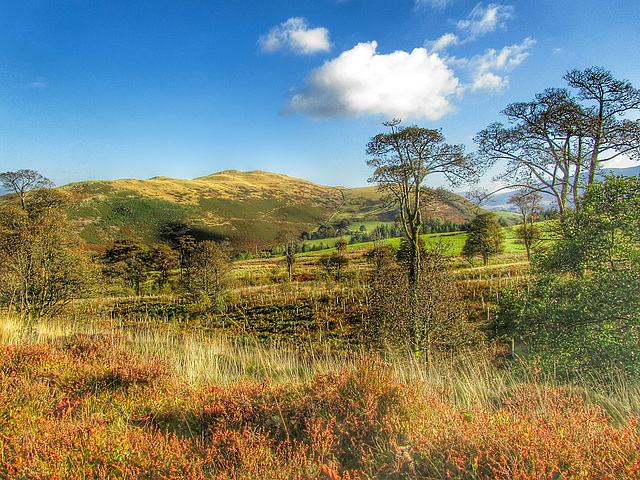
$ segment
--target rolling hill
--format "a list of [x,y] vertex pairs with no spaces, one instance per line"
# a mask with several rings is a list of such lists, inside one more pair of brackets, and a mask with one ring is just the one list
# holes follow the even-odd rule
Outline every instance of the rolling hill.
[[[170,239],[187,233],[198,239],[225,240],[238,247],[273,244],[276,240],[306,231],[310,232],[329,222],[334,223],[346,218],[352,223],[374,224],[394,221],[398,213],[386,205],[376,187],[349,188],[324,186],[279,174],[260,171],[243,172],[231,170],[191,180],[156,177],[146,180],[126,179],[111,181],[89,181],[69,184],[58,188],[70,195],[71,201],[67,211],[68,218],[76,225],[81,236],[89,246],[98,250],[117,239],[135,237],[150,243]],[[438,199],[430,204],[426,217],[448,220],[454,223],[464,223],[474,218],[473,208],[467,200],[448,192],[442,192]],[[4,195],[2,202],[13,201],[13,195]]]

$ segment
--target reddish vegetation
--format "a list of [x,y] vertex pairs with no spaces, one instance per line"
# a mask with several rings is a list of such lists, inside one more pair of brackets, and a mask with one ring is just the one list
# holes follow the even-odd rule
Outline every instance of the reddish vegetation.
[[364,360],[357,369],[320,376],[303,384],[244,383],[234,386],[190,387],[173,377],[160,361],[144,359],[114,346],[111,337],[77,337],[54,344],[0,346],[0,478],[68,479],[73,478],[224,479],[297,478],[301,479],[504,478],[517,479],[566,478],[605,479],[640,478],[640,435],[637,418],[628,418],[624,424],[614,424],[600,407],[586,403],[582,395],[567,388],[544,388],[536,384],[516,384],[511,391],[468,411],[460,409],[451,392],[419,384],[401,385],[384,364]]

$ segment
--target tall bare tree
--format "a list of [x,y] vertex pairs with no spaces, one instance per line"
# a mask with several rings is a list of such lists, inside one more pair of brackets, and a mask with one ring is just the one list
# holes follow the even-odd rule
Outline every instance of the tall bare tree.
[[627,112],[634,110],[640,110],[640,90],[635,88],[626,80],[618,80],[607,70],[601,67],[593,67],[583,70],[574,69],[570,71],[563,77],[571,87],[578,90],[578,98],[590,102],[590,106],[584,110],[584,121],[590,125],[589,137],[590,141],[589,168],[588,185],[594,182],[597,170],[599,164],[611,160],[624,154],[632,158],[638,159],[640,155],[640,120],[630,120],[623,117]]
[[564,212],[570,199],[576,200],[582,167],[585,162],[586,142],[588,126],[584,124],[585,115],[582,108],[566,89],[547,89],[529,102],[519,102],[508,105],[501,113],[509,119],[510,127],[497,122],[478,133],[474,140],[478,144],[480,157],[488,167],[499,161],[506,161],[506,169],[496,177],[509,185],[546,193],[554,197],[560,212]]
[[409,284],[413,290],[418,284],[420,268],[419,234],[422,223],[422,210],[434,192],[425,188],[423,184],[427,176],[440,172],[453,186],[465,181],[474,181],[477,177],[476,165],[470,155],[464,155],[464,146],[447,144],[440,130],[421,128],[415,126],[401,127],[399,119],[383,124],[390,128],[391,132],[375,135],[367,145],[366,152],[369,157],[366,164],[375,170],[368,182],[377,184],[379,189],[387,194],[387,201],[399,207],[401,224],[410,243]]
[[[600,67],[594,67],[584,70],[572,70],[564,76],[570,87],[575,88],[578,94],[576,99],[565,89],[549,88],[529,102],[519,102],[508,105],[502,113],[508,120],[511,126],[495,123],[478,133],[475,140],[479,147],[480,157],[488,167],[498,161],[506,161],[506,170],[496,178],[514,187],[524,187],[552,195],[556,200],[560,214],[564,213],[570,201],[577,205],[584,171],[588,171],[587,185],[594,182],[599,165],[622,155],[635,159],[640,158],[640,120],[630,120],[623,117],[632,110],[640,110],[640,90],[633,88],[628,81],[615,79],[610,72]],[[579,100],[585,100],[587,104],[581,104]]]

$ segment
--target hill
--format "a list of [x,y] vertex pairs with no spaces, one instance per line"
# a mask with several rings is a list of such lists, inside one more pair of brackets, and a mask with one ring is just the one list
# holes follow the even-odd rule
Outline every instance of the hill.
[[[191,180],[157,177],[146,180],[126,179],[111,181],[92,181],[73,183],[58,188],[70,195],[71,202],[67,210],[68,218],[74,223],[85,242],[96,249],[120,238],[136,237],[148,242],[168,240],[187,233],[199,240],[229,241],[233,246],[244,247],[266,245],[305,231],[312,232],[320,226],[346,219],[353,223],[373,225],[394,221],[399,213],[385,204],[382,194],[374,187],[350,188],[324,186],[284,175],[260,171],[243,172],[230,170]],[[436,201],[430,203],[426,218],[439,218],[456,223],[464,223],[474,218],[473,207],[463,198],[449,192],[441,192]],[[3,197],[4,202],[13,200],[13,195]]]
[[[399,214],[398,209],[390,209],[384,200],[382,195],[374,185],[369,187],[351,188],[338,187],[344,196],[344,205],[336,215],[337,219],[346,218],[353,223],[382,222],[393,222]],[[458,195],[444,190],[427,190],[434,195],[434,199],[425,205],[425,219],[434,219],[438,218],[458,224],[463,224],[472,220],[475,216],[474,207],[469,201]]]

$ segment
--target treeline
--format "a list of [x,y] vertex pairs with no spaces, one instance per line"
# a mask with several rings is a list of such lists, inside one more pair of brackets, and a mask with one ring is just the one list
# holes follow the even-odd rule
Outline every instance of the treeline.
[[[291,245],[287,246],[290,241],[286,241],[269,249],[257,249],[253,252],[245,249],[234,256],[234,260],[244,260],[256,258],[265,258],[285,256],[290,248],[295,254],[320,251],[336,248],[336,241],[307,243],[312,240],[325,240],[339,238],[345,236],[349,237],[349,244],[358,244],[394,238],[400,238],[404,236],[403,228],[394,224],[382,224],[376,227],[371,231],[367,231],[366,226],[361,224],[357,229],[352,229],[351,222],[347,219],[343,219],[338,223],[319,227],[316,231],[310,233],[305,230]],[[421,234],[458,232],[465,231],[469,228],[470,223],[460,224],[438,218],[423,221]]]
[[133,239],[116,240],[101,256],[82,249],[82,244],[75,230],[66,217],[64,210],[70,199],[63,191],[44,188],[52,183],[33,170],[3,173],[1,179],[4,186],[13,188],[20,193],[20,204],[0,207],[0,304],[28,318],[35,319],[56,315],[70,302],[75,299],[104,294],[179,293],[196,297],[204,297],[215,301],[228,286],[230,267],[229,255],[222,246],[212,241],[195,242],[190,236],[177,237],[169,244],[148,245]]
[[[325,225],[320,227],[312,233],[304,232],[299,237],[303,241],[333,238],[344,236],[348,236],[357,239],[351,243],[360,243],[372,241],[378,239],[398,238],[404,236],[404,230],[401,225],[389,224],[381,224],[369,232],[365,225],[361,225],[356,229],[352,228],[351,222],[347,219],[342,219],[339,223],[332,225]],[[468,228],[469,223],[464,223],[460,224],[439,218],[423,220],[421,227],[421,234],[442,233],[463,231]]]

